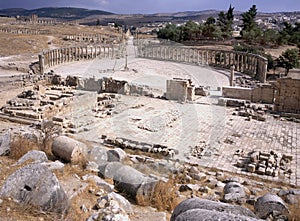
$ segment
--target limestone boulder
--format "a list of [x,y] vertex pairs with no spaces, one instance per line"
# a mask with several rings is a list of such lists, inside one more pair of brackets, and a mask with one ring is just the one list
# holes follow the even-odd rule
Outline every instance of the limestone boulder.
[[99,166],[99,176],[101,177],[113,179],[114,183],[116,189],[126,194],[137,201],[140,199],[144,199],[144,200],[148,199],[151,195],[158,181],[155,179],[149,177],[137,170],[132,167],[123,164],[119,162],[110,162],[105,165]]
[[240,202],[243,200],[245,200],[246,194],[244,188],[240,183],[234,182],[228,182],[224,187],[223,191],[224,195],[224,196],[223,200],[226,202]]
[[80,162],[81,160],[86,158],[86,155],[88,150],[87,146],[83,143],[73,139],[66,136],[58,136],[53,140],[52,147],[52,151],[53,155],[67,162]]
[[133,213],[133,209],[130,202],[125,198],[121,195],[114,192],[111,192],[106,195],[98,199],[98,201],[102,201],[100,200],[104,199],[109,202],[109,201],[114,200],[116,201],[122,210],[128,214],[132,214]]
[[256,218],[256,216],[253,212],[248,209],[241,206],[228,204],[225,203],[208,200],[195,197],[196,198],[191,198],[183,201],[179,204],[178,204],[174,210],[172,215],[170,221],[175,221],[176,219],[180,214],[193,209],[209,210],[214,211],[222,212],[239,216],[243,216],[252,218]]
[[99,147],[97,146],[88,151],[87,155],[87,159],[90,161],[97,163],[99,165],[101,165],[107,163],[108,160],[107,149],[103,147]]
[[126,157],[126,152],[120,148],[116,148],[114,149],[108,150],[107,153],[107,158],[109,162],[122,162]]
[[270,214],[274,214],[275,211],[277,215],[287,215],[289,212],[288,208],[282,199],[278,196],[273,194],[268,193],[258,198],[254,206],[255,212],[259,218],[266,219]]
[[26,166],[18,170],[9,176],[3,185],[0,191],[0,198],[12,198],[20,203],[37,207],[44,211],[48,212],[63,213],[67,211],[70,205],[69,200],[65,192],[58,181],[56,177],[46,166],[39,163],[35,163]]
[[224,212],[220,212],[211,210],[197,209],[191,209],[193,210],[189,210],[182,213],[178,216],[176,218],[174,221],[217,221],[215,220],[222,221],[258,221],[258,219],[250,217],[243,216],[232,214],[231,214]]
[[8,155],[10,151],[10,143],[11,145],[10,137],[10,133],[8,132],[6,133],[0,137],[0,156]]
[[113,179],[114,176],[119,168],[123,167],[123,164],[119,162],[110,162],[99,166],[99,176],[105,178]]
[[20,165],[24,163],[29,160],[36,162],[34,163],[44,162],[48,161],[48,159],[45,153],[46,152],[35,150],[30,150],[17,161],[16,165]]
[[113,192],[114,187],[115,186],[108,183],[104,180],[98,176],[90,174],[88,174],[84,176],[81,178],[85,181],[90,181],[94,182],[97,186],[99,186],[105,190],[105,191],[109,192]]

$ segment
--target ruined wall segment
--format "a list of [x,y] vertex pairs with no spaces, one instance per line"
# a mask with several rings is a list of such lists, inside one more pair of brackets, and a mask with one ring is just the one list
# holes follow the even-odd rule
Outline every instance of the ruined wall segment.
[[291,113],[300,114],[300,79],[284,78],[282,78],[277,81],[278,91],[278,92],[275,98],[275,110],[281,112],[286,112]]

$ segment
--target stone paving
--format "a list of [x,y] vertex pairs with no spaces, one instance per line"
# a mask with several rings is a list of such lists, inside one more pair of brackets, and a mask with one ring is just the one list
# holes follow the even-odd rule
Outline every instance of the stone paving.
[[[101,135],[117,136],[139,141],[149,142],[162,144],[179,151],[177,158],[208,167],[256,177],[256,176],[275,181],[283,181],[290,184],[300,186],[300,127],[299,123],[284,121],[268,116],[265,122],[253,120],[249,121],[242,117],[232,115],[232,109],[216,105],[218,96],[220,92],[216,91],[217,87],[229,84],[228,77],[230,71],[218,71],[205,67],[136,58],[132,55],[134,52],[131,47],[129,51],[129,65],[130,71],[121,71],[124,67],[124,59],[106,61],[97,59],[93,61],[78,62],[55,67],[54,72],[67,76],[71,73],[84,77],[93,77],[100,78],[104,76],[110,76],[117,79],[124,79],[129,81],[147,85],[165,91],[165,80],[174,77],[191,77],[194,83],[205,86],[210,86],[212,96],[201,98],[192,103],[181,103],[151,98],[122,96],[111,116],[106,118],[95,118],[91,110],[93,104],[88,105],[86,100],[84,105],[74,106],[73,111],[69,116],[75,123],[84,124],[84,130],[75,136],[94,142],[99,142]],[[294,156],[291,164],[292,174],[278,177],[273,177],[247,173],[234,165],[242,156],[246,155],[253,150],[278,151]],[[204,149],[201,159],[191,157],[191,148],[205,143],[207,148]]]

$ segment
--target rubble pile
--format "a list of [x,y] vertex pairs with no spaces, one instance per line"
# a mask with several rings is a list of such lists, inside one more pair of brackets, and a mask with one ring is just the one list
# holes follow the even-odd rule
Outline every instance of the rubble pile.
[[246,119],[250,121],[251,119],[261,121],[266,121],[266,117],[265,114],[272,108],[267,105],[264,106],[264,107],[253,105],[248,104],[243,106],[237,107],[233,113],[233,115],[237,115],[239,116],[246,117]]
[[106,93],[98,95],[97,99],[97,103],[96,106],[92,111],[96,113],[95,117],[103,118],[112,115],[112,109],[116,106],[115,104],[121,96],[114,94],[104,94]]
[[235,82],[237,87],[238,86],[248,88],[253,88],[257,86],[260,82],[258,80],[254,80],[254,79],[250,77],[245,75],[246,76],[242,76],[236,77]]
[[265,175],[269,176],[278,177],[279,174],[291,174],[292,172],[291,167],[290,169],[290,164],[294,156],[279,153],[279,152],[272,151],[268,152],[256,151],[252,151],[254,152],[249,153],[249,157],[244,160],[240,160],[237,162],[237,166],[243,168],[247,171],[251,173],[256,173],[260,175]]
[[139,150],[143,152],[146,152],[153,153],[161,155],[165,157],[171,157],[169,158],[175,157],[173,156],[179,152],[176,150],[163,145],[157,144],[151,144],[143,142],[134,141],[129,139],[117,137],[118,138],[109,138],[104,136],[104,143],[123,149]]

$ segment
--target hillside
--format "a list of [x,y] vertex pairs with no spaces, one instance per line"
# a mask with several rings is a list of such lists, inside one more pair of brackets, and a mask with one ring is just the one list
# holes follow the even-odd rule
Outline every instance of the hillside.
[[32,14],[36,14],[40,17],[56,18],[71,19],[79,19],[87,17],[93,15],[109,15],[114,14],[106,11],[96,10],[92,10],[80,8],[64,7],[50,7],[46,8],[42,8],[29,10],[18,8],[4,9],[0,10],[0,15],[11,16],[18,16],[16,15],[23,16],[28,16]]

